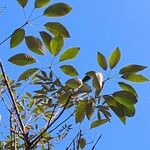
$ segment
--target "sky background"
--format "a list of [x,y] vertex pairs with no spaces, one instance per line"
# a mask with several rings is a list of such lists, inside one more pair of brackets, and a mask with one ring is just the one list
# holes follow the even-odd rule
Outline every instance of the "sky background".
[[[73,6],[73,11],[66,17],[56,20],[63,23],[67,27],[71,34],[71,39],[66,40],[66,47],[79,46],[81,51],[77,59],[73,63],[78,69],[81,76],[86,72],[90,70],[96,70],[100,72],[102,71],[96,61],[96,53],[99,51],[108,57],[112,50],[118,47],[121,49],[122,55],[121,63],[117,66],[117,69],[128,64],[141,64],[150,67],[150,52],[149,54],[150,46],[150,0],[92,0],[94,1],[86,0],[79,1],[73,0],[61,0]],[[150,134],[150,108],[149,110],[150,102],[150,95],[149,91],[150,85],[148,82],[143,85],[139,84],[135,86],[139,94],[139,101],[136,105],[136,115],[132,118],[127,120],[127,124],[125,127],[117,117],[113,116],[111,123],[95,129],[96,133],[102,133],[103,137],[97,146],[97,150],[135,150],[149,150],[150,148],[149,140]],[[6,9],[0,17],[0,42],[11,33],[11,32],[22,24],[24,20],[24,16],[21,8],[17,5],[16,0],[0,0],[0,6],[6,5]],[[9,41],[0,47],[0,57],[3,62],[7,72],[12,78],[16,78],[20,72],[24,72],[25,68],[20,68],[16,70],[16,67],[8,62],[9,57],[19,52],[23,52],[27,49],[24,43],[17,48],[12,50],[9,49]],[[46,21],[41,19],[34,23],[38,29],[42,29],[38,25]],[[37,34],[35,29],[31,27],[27,29],[29,33]],[[150,77],[150,68],[143,72],[146,76]],[[30,13],[33,4],[31,0],[31,5],[27,9],[28,13]],[[114,88],[111,84],[108,88],[109,90]],[[56,19],[46,19],[49,21],[53,21]],[[57,0],[53,0],[52,2],[58,2]]]

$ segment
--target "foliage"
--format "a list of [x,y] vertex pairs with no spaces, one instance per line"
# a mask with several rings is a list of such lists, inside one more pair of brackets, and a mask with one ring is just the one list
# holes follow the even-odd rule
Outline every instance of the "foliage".
[[[81,48],[77,47],[72,47],[65,50],[63,48],[66,38],[70,38],[70,34],[64,25],[58,22],[48,22],[44,24],[45,30],[43,31],[39,31],[39,37],[32,35],[27,35],[26,29],[30,23],[41,17],[61,17],[67,15],[73,8],[67,4],[61,2],[57,3],[53,3],[49,0],[34,0],[34,10],[46,7],[42,15],[34,19],[30,19],[33,12],[21,27],[17,28],[7,39],[10,39],[10,48],[14,48],[18,46],[22,43],[26,44],[27,48],[31,51],[30,55],[26,52],[13,55],[8,61],[17,66],[22,66],[34,64],[35,67],[31,66],[21,74],[17,80],[11,80],[6,74],[2,63],[0,63],[1,70],[0,81],[1,92],[0,96],[10,116],[10,134],[7,135],[5,140],[0,143],[1,149],[32,149],[36,148],[47,149],[52,149],[54,145],[54,141],[62,141],[73,129],[73,122],[68,121],[70,118],[74,119],[76,124],[79,123],[86,122],[89,129],[90,128],[94,128],[110,122],[112,114],[113,112],[125,125],[127,117],[133,117],[135,114],[135,105],[138,101],[138,94],[130,83],[135,82],[140,83],[148,81],[150,80],[138,73],[147,68],[146,66],[131,64],[124,67],[117,71],[116,75],[112,75],[111,73],[117,66],[121,58],[121,52],[119,48],[113,50],[108,59],[100,52],[97,52],[97,64],[103,70],[103,74],[94,70],[86,72],[84,77],[80,80],[79,73],[75,67],[70,64],[71,60],[77,57]],[[79,149],[84,149],[89,141],[85,138],[84,128],[77,133],[77,134],[66,149],[73,147]],[[50,55],[53,57],[46,69],[39,68],[37,63],[39,56],[43,58],[43,55]],[[107,81],[116,79],[117,91],[112,91],[112,93],[104,93]],[[55,71],[56,69],[68,76],[68,80],[62,81]],[[24,9],[28,4],[28,0],[17,0],[18,4]],[[6,97],[7,93],[9,94],[13,105],[8,107],[7,103],[8,101]],[[22,93],[19,93],[19,89],[23,89]],[[27,83],[28,90],[24,87]],[[4,40],[0,45],[1,45],[7,40]],[[95,148],[96,144],[91,148]],[[97,143],[100,138],[95,142]]]

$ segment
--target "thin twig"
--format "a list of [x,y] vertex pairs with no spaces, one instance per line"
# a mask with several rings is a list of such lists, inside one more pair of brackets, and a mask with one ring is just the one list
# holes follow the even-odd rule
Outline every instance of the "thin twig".
[[94,150],[97,144],[101,138],[102,136],[102,134],[101,134],[94,145],[91,150]]
[[75,141],[79,134],[79,131],[76,136],[74,138],[66,149],[66,150],[70,150],[69,149],[71,146]]
[[53,132],[55,130],[60,126],[63,124],[72,117],[75,113],[75,110],[71,115],[59,124],[53,129],[49,131],[49,133]]
[[[10,37],[11,39],[11,37],[13,33],[11,34],[1,42],[0,41],[0,45],[1,45],[6,42]],[[29,22],[25,22],[22,26],[17,29],[20,29],[27,25],[28,23]]]

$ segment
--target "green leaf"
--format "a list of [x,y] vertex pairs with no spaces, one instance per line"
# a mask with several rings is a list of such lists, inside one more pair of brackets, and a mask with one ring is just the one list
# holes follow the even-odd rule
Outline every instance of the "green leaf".
[[25,36],[25,32],[24,29],[16,29],[11,36],[10,43],[10,48],[13,48],[17,46],[23,41]]
[[[77,92],[80,93],[88,93],[92,92],[92,91],[91,87],[87,84],[83,84],[78,90]],[[82,80],[82,82],[83,82],[83,81]]]
[[40,8],[45,6],[52,0],[35,0],[35,8]]
[[86,144],[86,139],[84,138],[80,138],[79,143],[80,148],[83,149],[85,148]]
[[124,125],[126,125],[126,116],[120,116],[119,119],[121,120]]
[[94,112],[94,102],[95,101],[91,100],[87,102],[86,106],[86,110],[85,113],[86,111],[86,116],[88,119],[89,121],[92,116]]
[[108,122],[110,120],[108,119],[103,119],[101,120],[97,120],[92,123],[90,128],[94,128],[104,124]]
[[112,70],[118,63],[121,57],[121,53],[119,48],[116,48],[111,54],[109,58],[109,65]]
[[64,52],[63,53],[60,57],[59,60],[60,62],[63,61],[75,58],[79,52],[80,48],[76,47],[74,48],[70,48],[68,49]]
[[45,24],[44,27],[50,32],[55,35],[59,35],[60,34],[65,38],[69,38],[70,36],[69,32],[68,31],[61,23],[55,22],[49,22]]
[[149,79],[147,79],[147,78],[140,74],[129,74],[127,75],[123,75],[122,78],[129,81],[134,82],[140,83],[149,81]]
[[56,3],[52,5],[45,9],[47,10],[44,11],[44,15],[48,17],[59,17],[67,15],[72,9],[70,6],[64,3],[63,3],[59,2],[61,3]]
[[132,93],[128,91],[118,91],[112,94],[116,101],[117,101],[121,104],[125,106],[129,106],[134,104],[137,103],[137,99],[135,95]]
[[81,79],[75,78],[71,78],[73,79],[69,79],[66,83],[66,84],[69,88],[73,88],[74,89],[78,88],[83,84]]
[[133,117],[135,114],[135,108],[132,104],[131,106],[125,107],[124,108],[124,112],[125,116],[129,117]]
[[24,66],[30,64],[37,62],[36,61],[33,57],[28,55],[24,53],[19,53],[21,54],[17,54],[11,57],[8,61],[10,61],[10,62],[19,66]]
[[60,68],[63,72],[64,73],[67,75],[72,76],[78,76],[78,72],[77,71],[73,66],[69,65],[62,65]]
[[40,69],[36,68],[32,68],[27,70],[21,74],[18,80],[19,81],[25,80],[30,77]]
[[27,5],[28,1],[29,0],[17,0],[17,1],[23,8]]
[[137,96],[138,97],[136,90],[130,85],[126,83],[122,82],[118,82],[119,85],[122,90],[131,92]]
[[100,66],[105,70],[107,70],[107,65],[108,67],[107,62],[105,56],[99,52],[97,52],[97,61]]
[[25,38],[27,47],[33,52],[40,55],[44,55],[44,50],[43,45],[39,38],[37,38],[33,36],[26,36]]
[[29,105],[28,103],[29,108],[33,108],[32,107],[34,103],[34,99],[30,99]]
[[57,56],[62,49],[64,44],[64,41],[62,36],[61,35],[57,35],[59,36],[56,36],[52,39],[50,43],[51,51],[53,56]]
[[76,123],[81,122],[83,121],[85,116],[85,112],[86,102],[84,101],[80,101],[76,106],[76,110],[75,117]]
[[135,73],[139,71],[141,71],[147,68],[146,66],[136,65],[133,64],[126,66],[121,69],[119,73],[122,74],[128,74]]
[[44,44],[47,49],[51,52],[50,43],[52,39],[52,37],[46,32],[45,31],[41,31],[40,34],[42,38]]

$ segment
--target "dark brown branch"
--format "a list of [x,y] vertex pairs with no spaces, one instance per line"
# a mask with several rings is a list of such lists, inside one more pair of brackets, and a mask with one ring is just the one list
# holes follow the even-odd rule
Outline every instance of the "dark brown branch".
[[23,122],[20,116],[20,115],[17,105],[16,100],[10,87],[10,85],[6,75],[1,61],[0,62],[0,66],[2,73],[3,77],[5,81],[6,86],[10,96],[11,100],[13,104],[14,110],[15,108],[16,113],[20,126],[23,133],[25,134],[25,130]]
[[102,134],[101,134],[94,145],[91,150],[94,150],[95,148],[102,136]]

